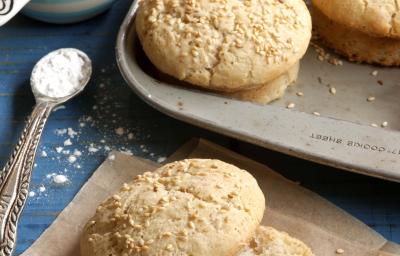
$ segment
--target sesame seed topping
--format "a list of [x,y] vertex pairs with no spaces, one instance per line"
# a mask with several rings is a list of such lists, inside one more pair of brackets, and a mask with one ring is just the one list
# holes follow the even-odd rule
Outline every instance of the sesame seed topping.
[[113,195],[113,199],[119,201],[121,200],[121,197],[118,195]]
[[382,122],[381,127],[385,128],[386,127],[388,126],[388,122],[387,121],[383,121],[385,122]]
[[375,123],[374,123],[369,124],[373,127],[377,127],[379,126]]
[[373,96],[369,96],[367,99],[368,103],[369,102],[375,101],[376,98]]
[[329,91],[332,95],[336,95],[336,91],[337,92],[335,87],[330,87]]
[[304,96],[304,93],[299,91],[299,92],[296,93],[296,95],[302,97],[300,96]]
[[377,76],[378,75],[378,71],[376,70],[375,70],[371,72],[372,77],[373,76]]
[[166,248],[166,250],[171,251],[173,251],[174,248],[172,244],[168,244]]
[[316,116],[320,116],[320,113],[315,111],[316,112],[311,113]]

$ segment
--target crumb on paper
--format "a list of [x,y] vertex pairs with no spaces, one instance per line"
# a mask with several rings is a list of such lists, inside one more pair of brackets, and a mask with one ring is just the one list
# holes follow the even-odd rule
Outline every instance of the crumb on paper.
[[316,116],[320,116],[320,113],[315,111],[312,113],[312,114]]
[[378,80],[377,83],[382,86],[384,84],[382,80]]
[[373,76],[377,76],[378,74],[378,70],[375,70],[371,72],[372,77]]

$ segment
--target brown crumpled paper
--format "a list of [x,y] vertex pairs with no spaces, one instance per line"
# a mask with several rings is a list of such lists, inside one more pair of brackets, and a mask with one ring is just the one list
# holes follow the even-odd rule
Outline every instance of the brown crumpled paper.
[[[344,250],[344,255],[359,256],[389,256],[400,255],[400,246],[390,242],[364,224],[317,195],[286,179],[265,166],[214,144],[203,140],[194,140],[186,144],[170,157],[168,161],[190,158],[216,158],[236,165],[251,172],[257,179],[266,196],[267,207],[262,224],[272,226],[302,240],[309,245],[317,256],[326,256],[335,255],[336,249],[340,248]],[[98,204],[118,190],[121,185],[144,171],[156,169],[157,164],[138,158],[114,152],[116,158],[112,161],[108,160],[103,163],[83,187],[73,200],[33,245],[21,255],[26,256],[79,256],[79,238],[82,228],[88,219],[93,215]]]

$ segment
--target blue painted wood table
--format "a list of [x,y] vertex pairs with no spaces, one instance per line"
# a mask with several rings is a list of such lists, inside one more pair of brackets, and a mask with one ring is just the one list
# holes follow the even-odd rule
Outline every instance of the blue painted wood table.
[[[4,165],[23,127],[25,118],[30,112],[34,103],[33,96],[30,91],[29,78],[32,67],[39,58],[54,49],[65,47],[76,47],[86,52],[92,58],[94,65],[94,75],[86,91],[81,95],[53,113],[44,132],[40,146],[32,179],[31,192],[19,226],[19,237],[16,255],[24,251],[52,222],[60,211],[66,206],[97,167],[105,158],[110,150],[120,150],[157,161],[171,153],[191,137],[203,137],[228,147],[265,163],[287,177],[318,193],[357,217],[392,241],[400,243],[400,184],[393,183],[366,177],[322,166],[263,149],[203,130],[170,118],[150,108],[131,92],[119,73],[115,63],[114,46],[117,30],[131,2],[126,0],[119,0],[109,12],[86,22],[70,25],[52,25],[34,21],[19,15],[0,30],[0,162]],[[61,186],[54,183],[53,175],[64,174],[69,180],[68,184]]]

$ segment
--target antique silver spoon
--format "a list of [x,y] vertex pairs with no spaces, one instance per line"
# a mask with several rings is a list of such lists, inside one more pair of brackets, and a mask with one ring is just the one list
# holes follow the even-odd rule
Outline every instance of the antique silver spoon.
[[[16,246],[17,228],[19,218],[26,201],[29,189],[29,185],[36,152],[44,126],[52,110],[58,105],[67,101],[75,96],[83,90],[90,79],[92,71],[91,61],[85,53],[75,49],[68,48],[54,51],[43,57],[35,66],[32,72],[31,79],[31,87],[36,100],[36,104],[12,155],[0,175],[0,256],[11,256]],[[54,69],[49,71],[49,78],[53,81],[70,77],[72,68],[75,73],[79,72],[80,65],[71,65],[71,71],[67,68],[59,67],[60,54],[67,52],[74,54],[75,58],[81,58],[82,75],[80,75],[77,84],[67,83],[69,87],[62,87],[56,84],[49,84],[43,72],[45,65],[49,63],[54,64]],[[62,74],[58,77],[56,76],[59,69]],[[69,89],[65,91],[59,91],[63,88]]]

